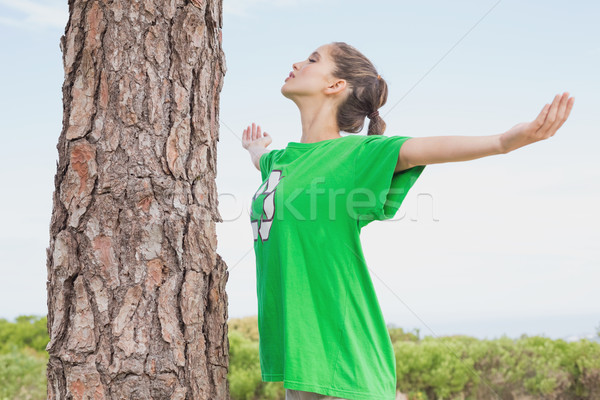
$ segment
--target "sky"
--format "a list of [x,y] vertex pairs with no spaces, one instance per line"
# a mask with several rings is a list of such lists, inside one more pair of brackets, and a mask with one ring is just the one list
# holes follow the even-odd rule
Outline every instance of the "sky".
[[[218,251],[229,267],[227,287],[230,318],[257,315],[256,270],[249,213],[250,199],[262,181],[241,141],[243,128],[255,121],[273,137],[272,149],[284,148],[289,141],[300,141],[301,127],[298,108],[279,91],[295,62],[301,61],[322,44],[342,40],[366,54],[389,85],[388,102],[379,110],[387,125],[386,135],[420,137],[450,135],[473,136],[499,134],[522,122],[531,121],[556,94],[568,91],[576,100],[569,119],[553,137],[508,153],[468,161],[428,165],[392,220],[371,223],[361,231],[364,253],[386,323],[427,336],[463,334],[486,339],[539,335],[566,339],[595,333],[600,327],[600,210],[600,164],[596,153],[600,143],[600,40],[600,3],[589,1],[432,1],[278,0],[224,0],[223,41],[227,69],[221,94],[217,174],[220,213],[224,221],[217,225]],[[57,158],[56,146],[62,127],[62,87],[64,76],[59,40],[68,19],[68,1],[43,0],[0,0],[0,125],[0,172],[2,180],[0,203],[0,317],[10,319],[23,314],[46,315],[46,261]]]

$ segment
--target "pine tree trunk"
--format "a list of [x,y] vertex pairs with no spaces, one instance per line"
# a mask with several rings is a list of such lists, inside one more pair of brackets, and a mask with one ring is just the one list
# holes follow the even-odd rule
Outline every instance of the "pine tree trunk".
[[63,106],[63,127],[57,147],[58,158],[47,261],[48,327],[51,341],[46,348],[50,355],[47,371],[49,399],[228,399],[229,343],[227,337],[227,266],[218,254],[215,224],[221,222],[215,182],[220,93],[226,69],[221,43],[222,0],[131,0],[96,1],[69,0],[69,19],[60,43],[64,63]]

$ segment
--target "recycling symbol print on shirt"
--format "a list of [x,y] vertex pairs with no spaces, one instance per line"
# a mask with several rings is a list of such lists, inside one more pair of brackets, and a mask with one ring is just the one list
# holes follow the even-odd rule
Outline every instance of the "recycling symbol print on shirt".
[[262,203],[262,209],[252,216],[257,216],[261,219],[251,218],[251,223],[255,242],[260,237],[262,241],[268,240],[275,213],[275,191],[283,176],[281,170],[277,170],[272,170],[267,179],[258,189],[252,199],[252,203],[254,204],[258,197],[264,195]]

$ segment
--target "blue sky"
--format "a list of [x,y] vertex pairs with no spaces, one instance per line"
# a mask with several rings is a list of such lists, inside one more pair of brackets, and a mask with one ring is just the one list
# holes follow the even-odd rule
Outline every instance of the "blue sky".
[[[520,122],[531,120],[554,95],[568,90],[576,101],[569,119],[554,137],[507,154],[470,161],[428,165],[392,221],[372,223],[362,231],[364,252],[386,321],[431,336],[461,333],[483,338],[540,334],[555,338],[594,332],[600,324],[600,231],[600,166],[596,152],[600,144],[600,77],[599,4],[595,2],[516,1],[371,1],[368,8],[365,1],[293,0],[224,0],[223,42],[227,68],[221,99],[217,179],[223,223],[218,225],[218,251],[230,267],[228,286],[230,318],[257,314],[254,253],[248,206],[261,178],[240,142],[243,128],[256,121],[274,138],[271,148],[282,148],[302,135],[299,114],[295,105],[279,92],[294,62],[302,60],[322,44],[340,40],[355,46],[371,59],[390,87],[388,102],[380,111],[387,124],[386,135],[416,136],[461,135],[487,135],[500,133]],[[0,172],[2,179],[0,242],[0,317],[46,313],[46,257],[57,156],[56,144],[62,127],[62,85],[64,77],[59,41],[68,19],[68,1],[0,1],[0,50],[4,60],[0,65]]]

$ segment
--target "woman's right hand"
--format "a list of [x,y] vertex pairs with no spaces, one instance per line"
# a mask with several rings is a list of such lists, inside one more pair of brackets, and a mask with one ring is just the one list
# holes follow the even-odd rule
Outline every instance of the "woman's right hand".
[[264,132],[264,137],[261,132],[261,128],[254,123],[252,123],[252,127],[248,126],[243,132],[242,145],[245,149],[249,149],[251,147],[258,146],[262,148],[265,148],[272,143],[272,139],[270,135],[266,132]]

